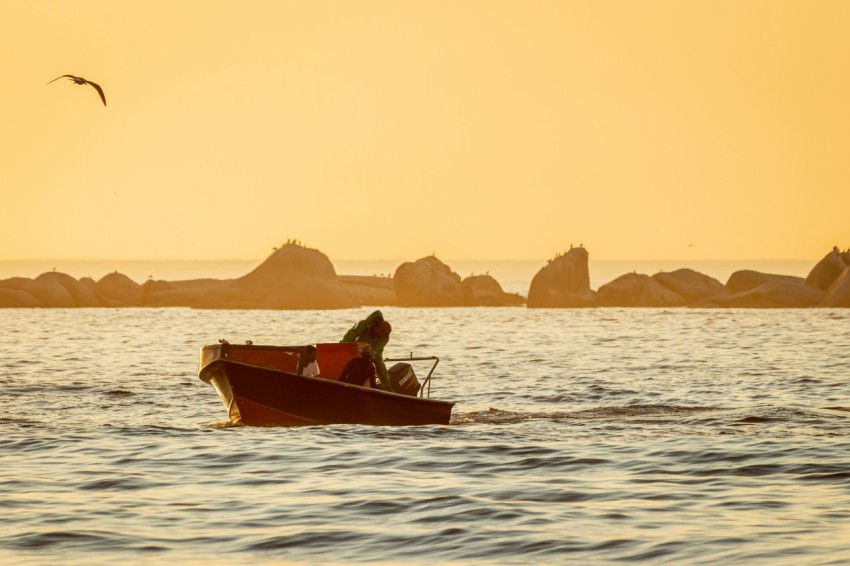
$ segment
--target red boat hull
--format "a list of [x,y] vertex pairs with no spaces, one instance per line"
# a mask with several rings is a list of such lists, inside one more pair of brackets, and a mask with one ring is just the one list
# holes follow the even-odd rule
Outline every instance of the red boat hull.
[[[245,353],[246,346],[231,347],[206,347],[202,352],[200,378],[216,387],[232,422],[252,426],[323,424],[413,425],[448,424],[454,403],[403,395],[352,385],[321,377],[305,377],[291,371],[251,364],[243,360],[251,355]],[[268,358],[273,347],[254,347],[263,357]],[[241,354],[233,354],[237,348]],[[285,361],[275,365],[287,365]]]

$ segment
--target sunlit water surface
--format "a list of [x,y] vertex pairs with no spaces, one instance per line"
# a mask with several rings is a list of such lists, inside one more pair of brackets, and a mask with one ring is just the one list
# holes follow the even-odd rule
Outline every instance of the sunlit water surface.
[[278,345],[335,340],[369,310],[317,311],[199,311],[184,309],[0,310],[0,372],[5,410],[0,420],[1,562],[82,564],[168,561],[174,563],[505,563],[842,564],[850,561],[850,310],[775,310],[609,309],[575,310],[385,308],[395,330],[386,355],[439,355],[431,397],[457,401],[450,426],[402,427],[333,426],[261,428],[223,426],[226,411],[212,388],[197,379],[198,348],[221,338]]

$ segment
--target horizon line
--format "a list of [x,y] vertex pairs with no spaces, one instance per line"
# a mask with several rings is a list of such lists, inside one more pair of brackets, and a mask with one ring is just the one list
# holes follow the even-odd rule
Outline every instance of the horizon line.
[[[268,258],[259,259],[255,258],[230,258],[208,259],[186,258],[131,258],[127,259],[113,258],[34,258],[12,259],[0,258],[0,262],[176,262],[261,262]],[[624,262],[630,261],[653,262],[682,262],[686,261],[703,262],[736,262],[759,261],[819,261],[821,258],[778,258],[765,257],[761,258],[594,258],[589,258],[588,262],[597,261]],[[441,261],[446,262],[527,262],[548,261],[552,258],[503,258],[499,259],[487,258],[483,259],[473,258],[443,258],[436,256]],[[329,257],[330,261],[357,262],[413,262],[422,258],[412,259],[390,258],[354,259],[349,258],[333,259]]]

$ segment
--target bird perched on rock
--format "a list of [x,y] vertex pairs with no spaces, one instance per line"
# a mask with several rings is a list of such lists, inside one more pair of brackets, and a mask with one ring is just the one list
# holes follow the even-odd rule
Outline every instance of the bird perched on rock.
[[87,84],[93,87],[98,93],[105,107],[107,105],[104,93],[101,87],[97,84],[93,82],[89,81],[82,77],[67,74],[56,78],[45,84],[49,84],[61,78],[67,78],[72,81],[76,84],[81,85]]

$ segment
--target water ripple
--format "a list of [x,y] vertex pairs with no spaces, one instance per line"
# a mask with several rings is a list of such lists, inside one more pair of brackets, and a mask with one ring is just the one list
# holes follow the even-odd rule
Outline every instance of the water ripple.
[[8,402],[0,421],[1,495],[7,515],[0,541],[1,562],[31,564],[137,563],[153,560],[175,563],[459,563],[490,564],[651,562],[676,564],[759,563],[781,564],[844,563],[850,554],[845,531],[850,517],[850,400],[844,356],[850,349],[850,328],[845,311],[731,311],[654,309],[533,310],[523,309],[386,309],[396,329],[387,353],[437,354],[441,358],[432,388],[433,396],[457,401],[450,426],[402,427],[328,426],[250,428],[229,426],[216,392],[196,378],[198,346],[225,337],[233,342],[278,343],[337,340],[361,311],[194,311],[187,309],[25,309],[0,311],[0,338],[6,346],[0,377]]

